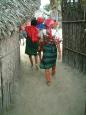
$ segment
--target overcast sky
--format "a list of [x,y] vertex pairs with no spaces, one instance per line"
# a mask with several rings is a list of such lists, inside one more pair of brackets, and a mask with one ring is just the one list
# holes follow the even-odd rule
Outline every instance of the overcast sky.
[[41,7],[43,7],[45,5],[50,3],[49,0],[41,0]]

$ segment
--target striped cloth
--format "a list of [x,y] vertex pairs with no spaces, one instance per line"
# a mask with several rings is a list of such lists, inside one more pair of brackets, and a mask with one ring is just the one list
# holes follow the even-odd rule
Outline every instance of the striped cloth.
[[42,60],[40,64],[40,68],[43,69],[47,69],[51,68],[55,65],[56,65],[57,54],[57,50],[56,45],[51,43],[47,43],[47,44],[43,46],[43,56]]

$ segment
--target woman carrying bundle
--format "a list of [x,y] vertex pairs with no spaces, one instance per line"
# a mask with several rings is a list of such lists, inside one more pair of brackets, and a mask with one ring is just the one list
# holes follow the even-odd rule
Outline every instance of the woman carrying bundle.
[[57,40],[55,40],[55,37],[52,33],[52,28],[57,25],[57,23],[53,21],[53,20],[49,18],[50,19],[46,19],[45,21],[46,31],[44,33],[44,42],[43,51],[43,55],[40,66],[41,69],[45,69],[45,77],[47,81],[47,85],[50,85],[51,84],[51,80],[50,69],[52,69],[52,75],[55,75],[56,71],[56,66],[57,52],[57,47],[58,49],[58,56],[59,60],[61,57],[61,53],[59,39]]
[[25,30],[27,34],[26,45],[25,53],[29,55],[30,62],[31,64],[31,68],[33,68],[33,61],[32,56],[34,56],[35,60],[35,66],[37,70],[38,68],[38,61],[37,57],[38,45],[38,31],[36,27],[37,23],[37,20],[35,18],[31,20],[31,26],[26,26]]

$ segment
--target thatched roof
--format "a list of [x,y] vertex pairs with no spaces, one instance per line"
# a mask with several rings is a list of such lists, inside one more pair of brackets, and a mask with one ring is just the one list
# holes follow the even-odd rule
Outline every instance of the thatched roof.
[[18,16],[21,15],[24,17],[29,16],[29,18],[33,17],[35,11],[38,10],[38,9],[40,5],[40,1],[42,0],[0,0],[0,39],[3,38],[7,38],[7,36],[9,36],[15,32],[16,30],[16,21],[18,20]]

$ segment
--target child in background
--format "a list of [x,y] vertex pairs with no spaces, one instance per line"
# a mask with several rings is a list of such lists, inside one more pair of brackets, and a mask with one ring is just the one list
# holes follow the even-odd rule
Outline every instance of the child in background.
[[24,46],[24,38],[28,37],[27,36],[27,35],[25,31],[26,23],[26,19],[24,19],[26,18],[22,19],[19,27],[19,37],[20,45],[22,41],[23,43]]

